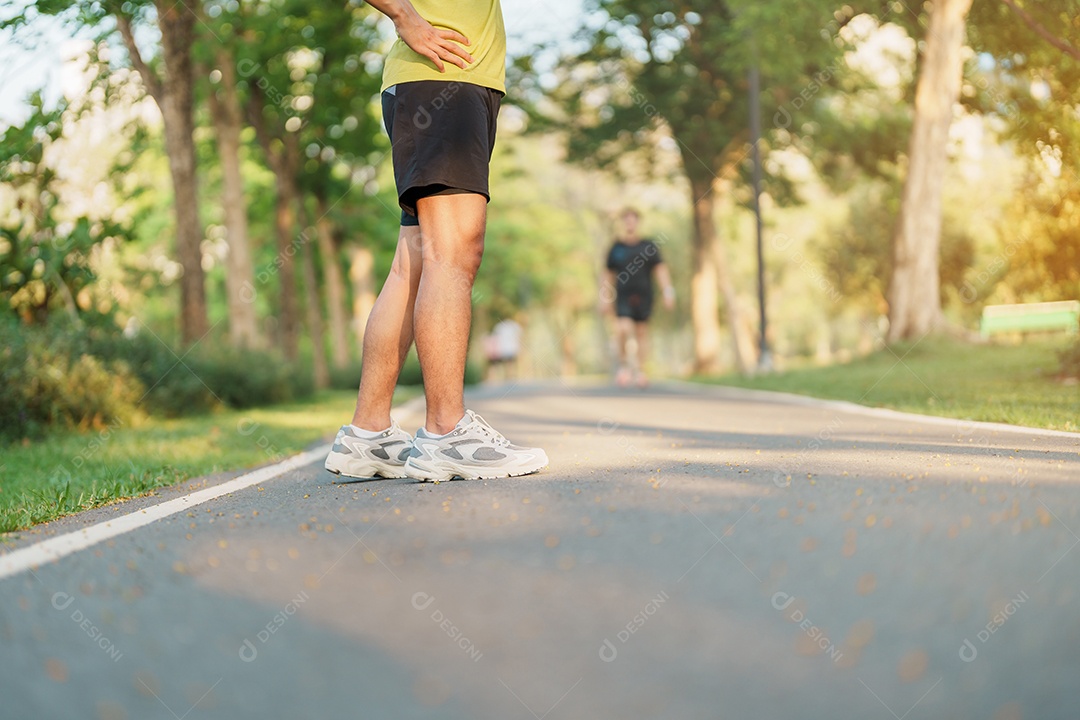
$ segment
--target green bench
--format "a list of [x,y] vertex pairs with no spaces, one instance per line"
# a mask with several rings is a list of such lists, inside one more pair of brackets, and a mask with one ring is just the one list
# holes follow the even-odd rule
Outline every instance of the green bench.
[[1032,303],[1007,305],[992,305],[984,307],[980,325],[980,333],[984,339],[995,333],[1019,333],[1040,331],[1061,330],[1071,334],[1080,333],[1080,301],[1061,301],[1057,302]]

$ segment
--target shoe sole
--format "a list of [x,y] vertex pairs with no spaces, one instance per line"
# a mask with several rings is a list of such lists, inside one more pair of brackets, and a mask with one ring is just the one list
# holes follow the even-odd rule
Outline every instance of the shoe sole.
[[402,465],[377,464],[372,463],[350,467],[348,459],[340,460],[331,452],[324,465],[325,469],[335,475],[356,479],[397,479],[409,477],[405,472]]
[[434,483],[457,480],[473,480],[496,479],[525,476],[537,473],[548,467],[548,462],[536,468],[526,468],[511,470],[501,470],[494,468],[487,470],[464,470],[454,467],[440,467],[430,468],[416,462],[414,458],[410,458],[405,463],[404,470],[408,477],[424,482],[430,482]]

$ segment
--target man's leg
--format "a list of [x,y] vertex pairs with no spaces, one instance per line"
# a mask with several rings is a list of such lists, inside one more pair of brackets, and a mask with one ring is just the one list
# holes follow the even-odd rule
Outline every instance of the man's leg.
[[417,207],[422,233],[422,271],[415,303],[414,322],[416,345],[423,374],[427,409],[425,429],[432,434],[441,435],[451,431],[464,415],[463,389],[465,364],[471,324],[472,286],[482,258],[486,220],[486,198],[477,193],[428,196],[417,200]]
[[633,332],[633,321],[627,317],[617,316],[615,320],[617,355],[618,365],[615,378],[618,385],[624,386],[630,382],[631,374],[629,352],[629,339]]
[[390,273],[371,311],[364,334],[362,373],[356,408],[352,423],[363,430],[380,431],[389,427],[393,394],[404,359],[413,340],[413,314],[421,273],[420,228],[416,226],[402,226],[400,232],[397,248]]
[[628,363],[627,350],[631,322],[628,318],[622,317],[615,317],[615,323],[616,345],[618,368],[626,367]]
[[634,323],[634,328],[637,347],[638,361],[638,365],[637,369],[640,374],[644,374],[646,369],[649,353],[648,323],[644,321]]

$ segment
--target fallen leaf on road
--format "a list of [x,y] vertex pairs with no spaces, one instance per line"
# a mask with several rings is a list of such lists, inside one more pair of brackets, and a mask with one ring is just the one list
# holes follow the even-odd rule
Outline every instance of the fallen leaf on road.
[[45,664],[46,673],[51,680],[58,683],[63,683],[67,681],[68,677],[68,672],[66,664],[61,660],[54,658],[49,658]]
[[1012,702],[1004,705],[995,713],[992,720],[1023,720],[1023,716],[1022,709],[1019,703]]
[[908,653],[902,657],[898,664],[897,672],[900,679],[904,682],[914,682],[923,676],[928,666],[928,656],[926,652],[921,650],[916,650]]
[[869,644],[873,637],[875,632],[873,620],[863,619],[855,623],[849,632],[846,640],[846,644],[854,648],[860,649]]

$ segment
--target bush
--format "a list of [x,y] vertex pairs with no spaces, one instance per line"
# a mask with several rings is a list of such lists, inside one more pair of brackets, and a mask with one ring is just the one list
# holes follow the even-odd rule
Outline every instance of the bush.
[[408,354],[404,363],[398,379],[398,385],[405,386],[423,386],[423,378],[421,368],[418,357],[414,351]]
[[289,401],[311,396],[315,392],[311,373],[301,366],[291,365],[275,354],[267,351],[239,350],[227,347],[217,348],[205,342],[190,353],[175,352],[151,333],[140,333],[128,338],[115,332],[94,332],[89,342],[90,352],[102,358],[127,358],[132,368],[149,390],[144,401],[149,411],[171,417],[207,412],[222,404],[236,409]]
[[310,372],[299,366],[292,365],[272,353],[226,348],[198,351],[187,364],[198,377],[219,400],[232,408],[244,408],[286,402],[313,395],[314,387]]
[[[52,424],[78,427],[84,429],[102,427],[108,424],[129,421],[136,413],[137,405],[144,392],[143,386],[123,363],[113,363],[107,366],[91,355],[82,355],[75,358],[56,354],[51,357],[46,356],[32,359],[42,361],[41,372],[32,377],[28,392],[34,401],[40,402],[43,417],[48,417]],[[35,372],[32,363],[27,370]]]
[[107,361],[123,359],[148,390],[141,401],[149,413],[171,417],[208,412],[219,404],[210,388],[193,371],[192,358],[176,353],[162,341],[148,333],[140,333],[130,337],[123,335],[114,328],[95,328],[84,333],[82,339],[87,352]]
[[210,411],[223,404],[240,409],[310,397],[315,392],[311,373],[304,367],[288,363],[273,353],[213,348],[206,344],[190,353],[175,352],[150,332],[126,337],[113,324],[76,325],[59,318],[44,326],[26,326],[12,318],[0,318],[0,438],[9,440],[41,436],[50,426],[87,428],[129,421],[140,409],[150,414],[172,417]]
[[87,428],[127,422],[136,414],[140,398],[144,395],[144,386],[123,361],[106,361],[83,351],[77,334],[72,334],[63,326],[50,328],[24,327],[12,320],[0,321],[0,438],[16,439],[40,436],[50,426]]
[[464,385],[469,386],[479,384],[483,379],[484,374],[481,366],[470,361],[466,362],[464,377]]
[[18,438],[30,434],[28,424],[32,421],[26,416],[25,370],[27,363],[28,351],[22,335],[15,332],[11,322],[0,320],[0,436],[7,438]]
[[337,390],[357,390],[360,381],[362,364],[358,362],[354,362],[343,368],[330,368],[330,388]]

